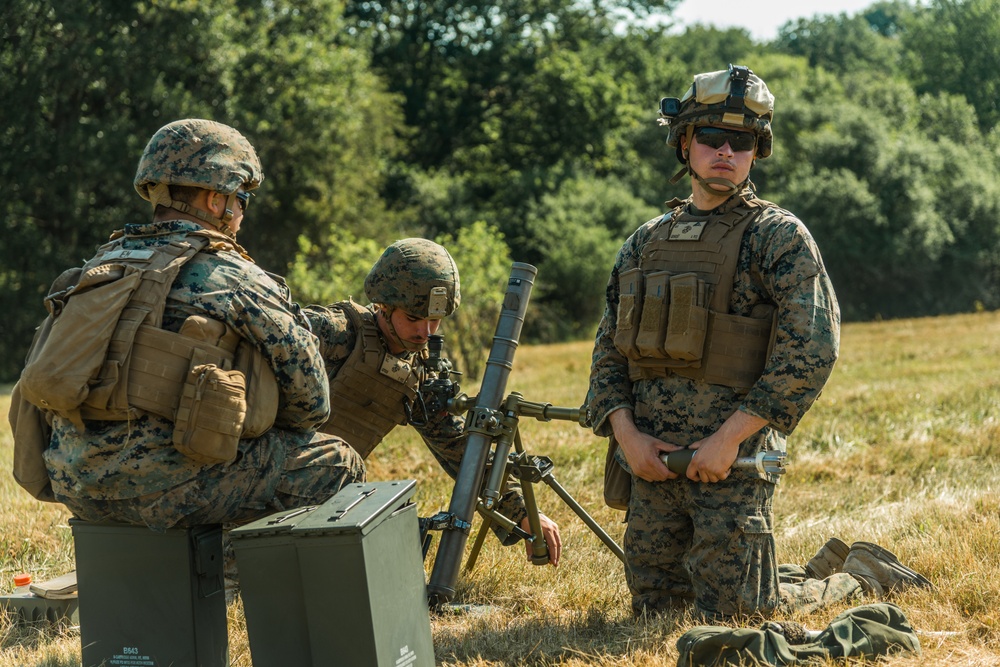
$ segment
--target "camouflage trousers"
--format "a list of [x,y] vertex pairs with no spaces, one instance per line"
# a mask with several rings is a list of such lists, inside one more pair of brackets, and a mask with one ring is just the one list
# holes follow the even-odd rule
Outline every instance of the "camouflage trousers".
[[773,484],[764,480],[732,474],[726,481],[712,484],[691,482],[685,478],[652,483],[634,477],[623,548],[626,555],[626,580],[632,595],[633,613],[666,611],[693,603],[697,612],[708,619],[757,614],[766,616],[797,611],[808,612],[861,593],[860,584],[848,574],[837,574],[823,581],[806,578],[803,569],[796,566],[778,566],[773,535]]
[[311,434],[272,429],[259,438],[241,441],[236,459],[230,464],[205,466],[195,477],[176,487],[134,498],[118,499],[98,499],[57,496],[79,519],[92,522],[108,521],[147,526],[154,530],[212,524],[231,526],[245,524],[281,510],[323,503],[348,484],[365,481],[365,465],[360,456],[341,438],[324,434]]

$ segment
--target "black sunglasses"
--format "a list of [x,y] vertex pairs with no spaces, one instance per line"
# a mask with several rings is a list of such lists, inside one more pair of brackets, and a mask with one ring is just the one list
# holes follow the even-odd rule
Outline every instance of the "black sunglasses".
[[699,127],[694,130],[694,138],[701,144],[716,149],[720,148],[728,142],[733,152],[739,152],[751,150],[756,146],[756,135],[749,132],[730,130],[714,127]]
[[245,213],[249,205],[249,202],[252,195],[250,192],[236,192],[235,194],[238,201],[240,205],[242,211]]

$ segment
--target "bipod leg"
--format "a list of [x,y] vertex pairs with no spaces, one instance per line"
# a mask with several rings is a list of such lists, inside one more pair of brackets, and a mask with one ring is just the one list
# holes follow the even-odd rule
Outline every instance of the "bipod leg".
[[[521,446],[520,439],[516,437],[517,456],[510,466],[513,476],[522,481],[522,487],[526,490],[531,488],[531,482],[545,482],[577,515],[604,544],[624,563],[625,559],[624,551],[604,530],[552,476],[553,463],[548,457],[534,456],[527,455]],[[529,503],[525,492],[525,503]],[[535,511],[537,519],[537,505]]]
[[492,519],[484,516],[482,519],[481,525],[470,551],[464,570],[467,575],[474,567],[492,523]]
[[[531,540],[531,562],[535,565],[544,565],[549,563],[550,559],[549,550],[541,529],[540,518],[532,481],[531,479],[521,478],[522,493],[532,536]],[[514,434],[514,445],[516,453],[515,460],[521,460],[525,455],[518,428]]]
[[469,557],[465,570],[470,571],[474,565],[485,538],[486,534],[493,524],[497,524],[502,529],[523,539],[530,541],[532,537],[531,533],[526,532],[506,516],[494,510],[487,509],[480,500],[477,510],[483,520],[481,528]]
[[625,555],[623,550],[603,529],[551,475],[546,475],[541,478],[577,515],[620,560],[625,564]]

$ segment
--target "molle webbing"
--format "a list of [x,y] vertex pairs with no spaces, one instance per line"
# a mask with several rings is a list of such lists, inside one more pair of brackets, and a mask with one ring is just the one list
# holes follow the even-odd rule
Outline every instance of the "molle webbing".
[[[122,312],[108,348],[108,353],[97,384],[91,388],[87,401],[81,407],[81,416],[90,419],[124,419],[133,416],[135,407],[172,419],[181,391],[184,377],[190,368],[191,352],[194,346],[192,339],[160,329],[167,296],[182,266],[208,245],[216,247],[227,240],[221,233],[206,230],[190,233],[182,243],[172,243],[156,249],[142,273],[142,280]],[[118,254],[132,252],[125,250],[111,250],[98,260],[104,262]],[[208,356],[219,359],[224,353],[216,349]],[[144,392],[142,384],[151,381],[151,388]],[[134,356],[137,341],[139,345],[139,359]],[[132,372],[132,363],[138,363],[137,373]],[[186,345],[187,359],[180,360]],[[162,361],[162,368],[151,370]],[[169,398],[166,393],[175,391]]]
[[357,343],[348,358],[330,383],[331,415],[328,421],[320,428],[322,432],[342,437],[365,459],[383,438],[396,426],[407,422],[404,404],[415,400],[419,383],[417,374],[409,363],[388,353],[380,339],[374,313],[351,300],[334,305],[347,315],[357,332]]
[[665,369],[654,374],[662,376],[671,371],[693,380],[741,389],[750,389],[766,367],[773,331],[774,318],[769,316],[759,319],[710,312],[708,329],[705,345],[705,354],[700,367]]
[[[764,209],[766,202],[750,198],[723,215],[694,216],[679,208],[660,226],[643,249],[640,265],[646,286],[640,318],[638,336],[638,355],[629,356],[630,379],[662,377],[674,373],[697,381],[743,389],[751,387],[765,367],[773,333],[775,307],[766,305],[756,307],[751,317],[728,314],[742,238],[750,225]],[[656,328],[662,333],[653,336],[663,349],[650,351],[649,334]]]
[[197,318],[213,327],[203,326],[196,328],[184,326],[179,334],[145,325],[140,326],[134,341],[129,367],[128,398],[130,406],[174,420],[185,380],[192,366],[192,361],[197,349],[200,363],[214,364],[223,369],[233,369],[235,350],[240,338],[236,332],[221,322],[204,318]]
[[675,210],[669,222],[661,226],[643,249],[640,265],[644,272],[668,271],[673,275],[695,273],[711,287],[710,308],[717,312],[727,313],[743,235],[750,224],[763,210],[759,200],[752,200],[722,215],[714,216],[696,216],[686,213],[683,209]]

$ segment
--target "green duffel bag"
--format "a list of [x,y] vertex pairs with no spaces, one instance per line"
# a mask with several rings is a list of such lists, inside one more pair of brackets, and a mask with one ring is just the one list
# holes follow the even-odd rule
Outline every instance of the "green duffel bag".
[[712,626],[698,626],[682,635],[677,642],[679,653],[677,667],[774,666],[798,665],[814,658],[829,659],[833,658],[864,657],[872,658],[897,653],[911,653],[920,656],[921,650],[917,636],[900,608],[890,603],[880,603],[856,607],[841,613],[822,632],[787,632],[780,622],[769,621],[759,629]]

